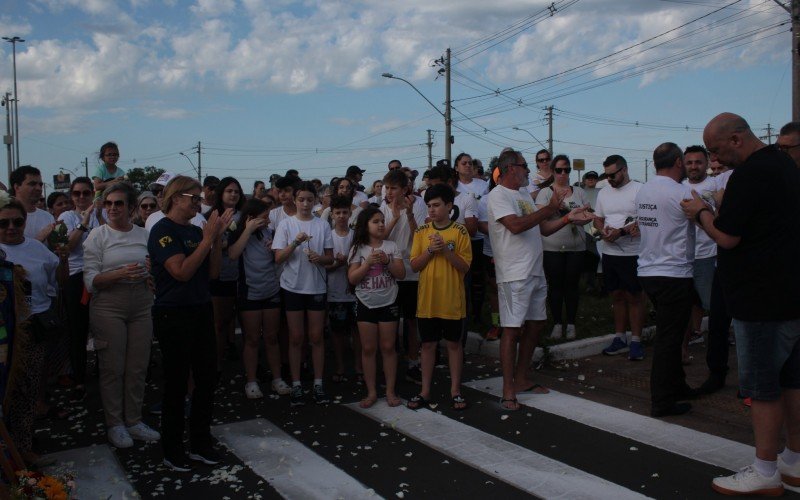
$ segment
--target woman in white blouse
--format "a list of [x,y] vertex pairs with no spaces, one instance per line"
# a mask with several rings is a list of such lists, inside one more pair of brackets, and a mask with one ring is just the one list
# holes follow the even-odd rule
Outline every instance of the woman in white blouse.
[[131,216],[136,207],[136,191],[125,183],[117,183],[106,189],[103,195],[103,205],[107,213],[107,224],[92,230],[84,244],[84,285],[94,294],[90,306],[90,323],[98,356],[101,394],[110,444],[118,448],[133,446],[133,440],[154,441],[160,439],[160,434],[145,424],[141,419],[143,398],[152,337],[151,309],[154,296],[147,283],[148,273],[146,266],[148,231],[131,223]]

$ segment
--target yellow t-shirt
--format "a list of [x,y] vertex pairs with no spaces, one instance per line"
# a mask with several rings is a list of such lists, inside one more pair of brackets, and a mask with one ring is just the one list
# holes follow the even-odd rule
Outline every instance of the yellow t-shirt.
[[[464,275],[458,272],[442,254],[436,254],[420,272],[418,292],[417,317],[422,318],[436,318],[456,320],[464,318],[466,314],[466,301],[464,281]],[[470,237],[465,227],[455,222],[451,222],[446,228],[435,228],[432,222],[419,227],[414,234],[410,258],[412,260],[426,251],[430,244],[429,236],[434,234],[439,233],[447,245],[462,259],[468,264],[472,263],[472,255]]]

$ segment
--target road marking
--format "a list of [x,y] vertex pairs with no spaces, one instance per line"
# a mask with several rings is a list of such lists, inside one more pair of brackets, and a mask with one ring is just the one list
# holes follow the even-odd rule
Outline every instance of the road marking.
[[70,449],[46,455],[46,458],[53,458],[57,461],[55,465],[44,468],[45,473],[51,475],[57,475],[69,473],[74,475],[76,483],[75,496],[87,498],[138,498],[138,494],[127,478],[126,473],[113,451],[106,444],[86,447]]
[[[536,409],[572,420],[598,429],[629,438],[654,447],[702,462],[735,471],[752,463],[755,451],[751,446],[660,420],[551,390],[549,394],[542,395],[517,393],[518,402]],[[500,397],[502,393],[502,376],[465,383],[465,386]]]
[[375,499],[381,497],[358,481],[305,446],[265,419],[256,419],[236,423],[224,424],[212,427],[212,434],[227,447],[248,467],[263,478],[285,498],[320,499]]
[[382,400],[369,409],[363,409],[355,402],[346,406],[449,456],[531,494],[544,498],[596,499],[601,498],[626,499],[640,499],[648,497],[534,452],[472,427],[429,410],[412,411],[404,406],[391,408]]

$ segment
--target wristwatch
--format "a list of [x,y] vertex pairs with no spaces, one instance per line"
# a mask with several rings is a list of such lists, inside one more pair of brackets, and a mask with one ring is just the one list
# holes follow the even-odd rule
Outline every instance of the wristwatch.
[[76,228],[82,231],[87,232],[89,231],[89,228],[81,223],[76,224]]

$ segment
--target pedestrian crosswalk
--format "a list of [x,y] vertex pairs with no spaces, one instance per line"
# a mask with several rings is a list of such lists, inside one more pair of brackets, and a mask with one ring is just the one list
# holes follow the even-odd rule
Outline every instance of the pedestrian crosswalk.
[[[502,379],[488,378],[465,383],[463,393],[471,405],[467,411],[455,411],[443,402],[434,408],[415,411],[402,407],[390,408],[382,399],[370,409],[362,409],[357,402],[337,400],[340,404],[291,410],[284,400],[264,399],[263,405],[285,405],[287,409],[254,418],[232,419],[211,428],[226,458],[222,465],[197,469],[185,477],[163,470],[154,459],[148,467],[132,466],[137,451],[120,451],[101,445],[58,452],[56,458],[73,466],[81,498],[129,498],[135,496],[259,498],[350,499],[431,497],[574,498],[613,499],[711,496],[710,479],[751,463],[753,447],[670,423],[553,391],[547,395],[519,394],[523,409],[517,412],[502,412],[498,403]],[[142,474],[158,477],[158,487],[144,486]],[[228,495],[207,489],[222,482]],[[157,444],[151,453],[157,457]]]

